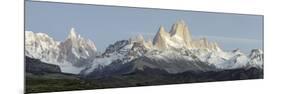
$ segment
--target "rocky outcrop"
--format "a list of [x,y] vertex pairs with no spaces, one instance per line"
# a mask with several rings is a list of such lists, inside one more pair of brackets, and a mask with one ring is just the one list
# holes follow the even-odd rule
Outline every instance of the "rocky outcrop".
[[172,28],[170,32],[170,36],[173,38],[175,38],[175,40],[179,41],[179,40],[183,43],[185,47],[190,48],[193,46],[189,43],[193,40],[192,39],[191,35],[187,26],[183,20],[180,20],[178,21],[174,24],[173,24]]
[[74,28],[72,28],[66,40],[60,43],[60,45],[58,46],[60,49],[60,53],[58,58],[58,62],[69,62],[74,64],[74,65],[79,67],[84,65],[84,63],[90,63],[95,55],[96,55],[96,50],[97,50],[94,43],[88,39],[86,39],[77,34],[76,33]]
[[192,48],[197,49],[205,49],[213,51],[221,51],[220,47],[218,46],[217,42],[210,42],[205,38],[200,38],[202,39],[194,40],[191,42]]
[[134,43],[139,43],[143,45],[145,48],[149,49],[153,48],[153,45],[151,40],[145,40],[143,36],[140,34],[138,36],[130,38],[129,41],[132,45]]
[[41,61],[38,59],[31,58],[26,56],[25,59],[25,70],[26,70],[25,72],[29,73],[38,74],[53,73],[61,73],[61,70],[59,66],[51,64],[45,63]]
[[259,68],[263,69],[263,64],[264,60],[263,62],[264,55],[263,57],[264,54],[262,50],[260,49],[253,49],[248,57],[250,58],[250,64],[254,65]]
[[164,49],[168,48],[167,41],[167,39],[171,38],[170,37],[169,33],[166,32],[163,26],[160,26],[159,30],[155,36],[153,40],[153,44],[156,48],[160,49]]
[[157,49],[183,49],[181,48],[190,49],[205,49],[213,51],[222,51],[216,42],[209,42],[206,38],[202,38],[198,40],[193,40],[190,33],[188,28],[186,24],[185,24],[183,20],[179,20],[179,21],[174,24],[173,24],[172,28],[169,33],[165,31],[164,27],[162,26],[161,25],[158,32],[155,36],[153,42],[154,47]]
[[97,50],[94,43],[88,39],[82,37],[78,34],[76,33],[74,28],[71,28],[71,29],[68,36],[65,41],[59,42],[60,41],[55,41],[51,36],[50,38],[47,34],[41,33],[34,33],[30,31],[26,31],[25,34],[25,55],[32,58],[39,59],[43,62],[60,66],[63,72],[68,72],[70,71],[64,69],[70,69],[69,67],[73,68],[77,67],[78,68],[82,68],[86,66],[87,66],[87,64],[92,62],[97,53],[96,52]]

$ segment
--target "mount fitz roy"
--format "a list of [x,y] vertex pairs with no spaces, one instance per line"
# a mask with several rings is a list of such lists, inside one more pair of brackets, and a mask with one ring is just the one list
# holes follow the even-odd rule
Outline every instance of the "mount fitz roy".
[[192,39],[191,34],[187,26],[182,19],[174,24],[168,33],[163,26],[160,26],[158,31],[152,40],[145,40],[142,35],[138,35],[127,40],[120,40],[108,46],[104,52],[98,52],[95,46],[94,42],[81,36],[75,32],[74,28],[71,29],[67,38],[63,42],[56,41],[51,37],[46,34],[40,33],[34,33],[30,31],[25,31],[25,55],[29,58],[37,59],[45,63],[59,66],[61,72],[77,74],[85,78],[96,78],[129,75],[143,73],[150,76],[164,73],[166,74],[173,75],[184,74],[189,72],[202,74],[212,72],[216,72],[229,73],[224,71],[229,70],[231,71],[238,69],[243,72],[254,69],[255,70],[263,70],[263,51],[260,49],[253,49],[250,54],[247,55],[243,53],[238,49],[228,52],[219,47],[218,43],[209,41],[205,38],[197,39]]
[[191,35],[188,29],[188,28],[185,24],[183,20],[179,20],[181,21],[175,22],[177,23],[173,25],[171,30],[169,31],[171,32],[166,32],[163,26],[160,26],[159,30],[155,37],[154,36],[153,42],[154,46],[159,49],[172,49],[170,48],[177,49],[205,49],[215,51],[219,51],[221,50],[217,44],[216,42],[212,43],[207,41],[206,37],[198,40],[192,40]]

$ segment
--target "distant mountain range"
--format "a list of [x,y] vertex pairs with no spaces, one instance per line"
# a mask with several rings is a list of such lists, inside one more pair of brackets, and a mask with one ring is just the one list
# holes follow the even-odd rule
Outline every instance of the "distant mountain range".
[[160,74],[163,72],[169,74],[179,74],[189,72],[211,72],[228,70],[239,69],[245,69],[245,70],[253,68],[259,69],[263,69],[263,51],[260,49],[253,49],[250,54],[247,55],[243,53],[238,49],[228,52],[219,47],[218,43],[209,41],[205,38],[197,39],[198,40],[192,39],[190,31],[184,21],[180,20],[173,25],[171,30],[168,33],[162,25],[160,27],[153,40],[145,40],[141,35],[125,40],[118,40],[114,43],[109,45],[104,52],[97,51],[94,42],[81,36],[75,32],[74,28],[71,29],[69,35],[65,40],[60,42],[56,41],[51,37],[46,34],[40,33],[34,33],[30,31],[25,31],[25,55],[29,58],[37,59],[48,64],[58,65],[62,72],[77,74],[87,78],[97,78],[128,74],[139,72],[150,72],[154,71]]
[[63,41],[62,42],[54,41],[54,39],[46,34],[42,33],[34,33],[30,31],[26,31],[25,34],[26,37],[25,42],[25,55],[32,58],[38,59],[44,62],[60,66],[62,72],[73,73],[77,74],[78,73],[86,66],[92,62],[97,54],[96,55],[97,50],[94,43],[90,40],[82,37],[75,32],[74,28],[72,28],[67,38]]

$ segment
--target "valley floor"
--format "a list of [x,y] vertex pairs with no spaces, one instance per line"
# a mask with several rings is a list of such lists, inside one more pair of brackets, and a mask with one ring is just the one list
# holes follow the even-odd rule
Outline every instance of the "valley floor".
[[88,78],[86,79],[72,74],[56,73],[38,74],[26,73],[26,77],[25,81],[26,87],[26,93],[47,92],[67,91],[74,90],[98,89],[109,88],[129,87],[142,86],[159,85],[188,83],[203,82],[224,81],[235,80],[258,79],[263,79],[263,69],[251,68],[249,69],[240,69],[228,70],[213,72],[215,71],[205,72],[186,72],[178,74],[174,74],[158,73],[160,72],[154,73],[150,73],[139,71],[133,73],[108,77],[98,78]]

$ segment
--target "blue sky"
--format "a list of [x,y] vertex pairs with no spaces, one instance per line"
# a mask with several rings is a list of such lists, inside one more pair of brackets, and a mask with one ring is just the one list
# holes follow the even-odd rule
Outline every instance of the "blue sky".
[[217,41],[224,50],[232,50],[238,48],[245,52],[249,52],[252,48],[262,48],[263,36],[263,17],[256,15],[241,15],[235,14],[213,13],[204,12],[184,11],[154,9],[136,8],[120,7],[98,6],[92,5],[70,4],[43,2],[36,2],[26,1],[25,22],[25,29],[29,31],[46,33],[58,41],[63,41],[67,36],[71,27],[75,28],[77,33],[86,38],[88,38],[95,42],[98,50],[103,51],[108,45],[113,43],[117,40],[127,39],[138,34],[142,34],[147,39],[153,39],[153,37],[156,33],[160,25],[163,25],[168,32],[171,28],[172,24],[178,20],[183,19],[188,26],[193,38],[205,37],[212,41]]

